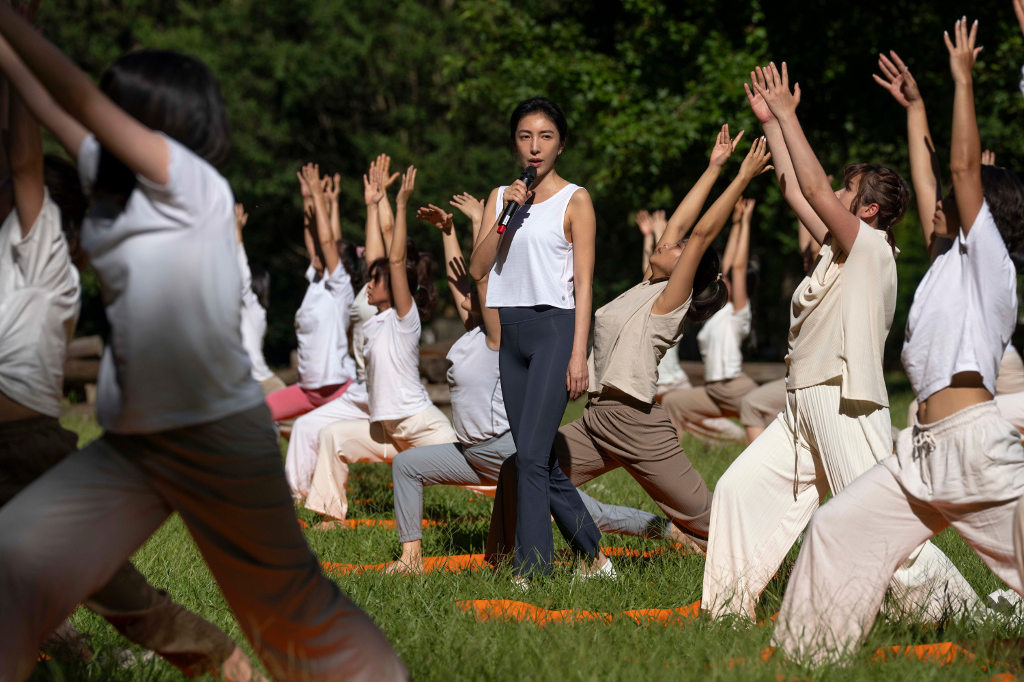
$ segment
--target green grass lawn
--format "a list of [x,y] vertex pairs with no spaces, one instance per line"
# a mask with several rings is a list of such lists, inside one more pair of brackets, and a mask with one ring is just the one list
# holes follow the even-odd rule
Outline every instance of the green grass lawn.
[[[684,627],[655,625],[646,628],[621,619],[610,624],[538,625],[477,622],[456,606],[457,599],[514,599],[553,609],[571,608],[608,612],[642,608],[675,608],[700,599],[704,559],[667,552],[654,559],[615,559],[620,579],[613,583],[592,583],[570,590],[570,568],[559,567],[551,579],[537,583],[525,596],[511,588],[508,573],[487,571],[407,577],[366,574],[336,578],[339,585],[381,625],[417,681],[508,679],[527,680],[743,679],[760,680],[987,680],[1008,668],[979,659],[946,666],[907,660],[873,661],[872,651],[886,645],[1019,637],[1020,633],[996,624],[954,624],[941,628],[879,620],[864,651],[851,666],[804,670],[777,660],[762,663],[758,653],[769,644],[769,628],[696,620]],[[174,515],[135,556],[136,564],[154,583],[237,638],[240,630],[181,522]],[[455,488],[435,487],[426,489],[425,517],[448,523],[424,531],[424,553],[430,555],[482,552],[486,537],[491,500]],[[395,531],[365,528],[307,533],[312,548],[323,560],[348,563],[379,563],[398,557],[400,544]],[[32,680],[180,680],[183,676],[160,660],[149,660],[126,670],[101,662],[75,667],[50,661],[39,666]],[[351,507],[350,518],[394,518],[390,467],[380,465],[352,466],[349,500],[370,500]],[[951,530],[935,540],[982,596],[1004,586]],[[584,489],[599,500],[658,510],[629,476],[618,470],[588,484]],[[688,436],[683,447],[712,487],[741,449],[737,446],[710,448]],[[102,620],[81,608],[72,617],[77,628],[91,635],[92,648],[101,653],[115,647],[133,648]],[[767,589],[758,608],[764,618],[777,611],[796,552],[794,548],[775,581]],[[905,385],[893,381],[893,423],[903,427],[911,397]],[[603,544],[650,549],[662,543],[606,535]],[[100,433],[90,419],[67,422],[86,442]],[[583,404],[570,404],[565,420],[579,416]],[[726,662],[740,657],[750,662],[730,668]],[[309,521],[314,516],[302,510],[299,515]],[[1013,660],[1002,653],[997,660]]]

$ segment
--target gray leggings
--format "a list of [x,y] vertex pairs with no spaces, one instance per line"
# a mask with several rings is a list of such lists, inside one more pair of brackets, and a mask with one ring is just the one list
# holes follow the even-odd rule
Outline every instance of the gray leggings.
[[[510,431],[502,435],[468,447],[458,443],[442,444],[411,449],[398,454],[392,463],[396,522],[401,542],[409,542],[421,539],[423,496],[423,487],[433,485],[495,485],[502,463],[517,451]],[[638,509],[601,503],[579,490],[582,500],[600,530],[604,532],[651,538],[667,538],[670,528],[667,519]]]

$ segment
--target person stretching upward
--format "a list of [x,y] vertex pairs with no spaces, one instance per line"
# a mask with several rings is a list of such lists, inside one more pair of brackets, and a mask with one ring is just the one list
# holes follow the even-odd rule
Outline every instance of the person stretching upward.
[[979,48],[975,48],[977,22],[968,27],[966,16],[955,24],[954,38],[945,37],[955,87],[950,158],[953,186],[948,196],[937,201],[938,179],[932,171],[932,144],[926,116],[912,76],[902,64],[889,89],[906,100],[912,170],[920,204],[933,208],[931,236],[952,238],[947,249],[937,254],[917,289],[909,314],[901,359],[919,402],[919,425],[900,433],[896,452],[865,473],[813,516],[782,602],[774,643],[794,660],[826,661],[852,654],[871,629],[893,572],[925,541],[951,525],[995,574],[1020,595],[1024,589],[1013,551],[1017,501],[1024,495],[1024,453],[1019,434],[1000,414],[993,400],[1000,362],[1017,320],[1016,269],[1009,255],[1024,245],[1024,187],[1012,172],[982,165],[971,74]]
[[739,416],[740,402],[744,396],[757,388],[757,384],[743,372],[742,342],[751,332],[752,317],[747,290],[750,233],[751,223],[755,200],[739,198],[733,216],[733,227],[730,233],[723,261],[724,280],[729,293],[729,302],[705,323],[697,336],[704,366],[704,386],[667,394],[662,403],[681,437],[687,429],[697,429],[705,419]]
[[182,517],[246,636],[274,678],[287,682],[337,679],[404,680],[408,673],[375,623],[325,578],[302,533],[291,500],[270,415],[241,343],[241,280],[237,269],[232,194],[228,181],[211,165],[226,158],[230,143],[228,120],[215,78],[203,62],[171,52],[143,50],[122,55],[102,74],[100,87],[4,4],[0,6],[0,48],[42,82],[28,107],[77,160],[83,184],[94,200],[83,222],[81,242],[101,283],[112,336],[100,366],[97,417],[105,435],[56,464],[0,509],[0,680],[18,682],[28,679],[36,663],[38,644],[78,606],[101,588],[174,511]]
[[[715,617],[734,615],[753,619],[756,600],[829,490],[836,494],[892,452],[892,435],[882,363],[884,345],[895,309],[897,280],[891,228],[901,219],[910,197],[905,181],[885,167],[857,164],[847,167],[842,190],[834,193],[796,118],[799,85],[791,95],[785,63],[781,75],[773,65],[750,74],[754,90],[745,85],[751,107],[762,124],[774,154],[777,175],[786,200],[822,247],[816,266],[793,294],[787,363],[787,410],[734,461],[716,485],[701,608]],[[930,618],[941,618],[951,606],[978,598],[945,555],[928,542],[894,578],[903,603],[926,609]]]
[[[416,169],[411,165],[403,176],[396,202],[396,216],[389,253],[371,263],[369,274],[368,301],[379,310],[363,327],[369,409],[369,420],[352,420],[336,422],[322,429],[320,435],[320,451],[305,507],[328,517],[319,526],[326,530],[346,518],[348,505],[345,490],[349,464],[360,461],[389,462],[404,449],[455,442],[457,437],[448,419],[431,401],[419,377],[419,345],[421,321],[429,318],[438,297],[433,287],[433,261],[429,253],[418,251],[412,240],[407,240],[406,205],[415,185]],[[383,190],[380,179],[374,184],[368,177],[367,211],[373,211]]]
[[[721,279],[720,258],[711,246],[747,184],[765,170],[769,157],[764,138],[755,139],[735,179],[697,223],[688,239],[679,238],[695,221],[721,169],[742,134],[730,141],[728,126],[723,126],[711,155],[711,164],[677,209],[678,220],[669,227],[653,254],[644,280],[596,312],[595,338],[590,360],[590,398],[581,418],[559,429],[552,458],[576,486],[620,466],[626,469],[666,514],[692,548],[705,548],[712,498],[703,479],[687,459],[665,410],[654,401],[658,363],[667,348],[679,342],[686,316],[697,322],[707,320],[724,305],[729,295]],[[579,567],[579,577],[614,576],[613,566],[597,545],[601,535],[557,495],[551,494],[551,511],[560,530],[578,556],[595,559],[589,566]],[[502,467],[486,552],[499,561],[515,535],[515,499],[518,455],[508,459]]]

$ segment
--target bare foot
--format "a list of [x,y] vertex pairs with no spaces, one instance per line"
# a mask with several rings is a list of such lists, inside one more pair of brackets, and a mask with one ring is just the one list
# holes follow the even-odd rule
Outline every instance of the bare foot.
[[386,566],[385,573],[392,575],[416,575],[423,574],[424,570],[421,558],[417,559],[409,558],[401,558]]
[[338,519],[335,519],[331,517],[326,517],[321,521],[314,525],[314,529],[323,531],[335,529],[344,527],[344,522]]
[[248,656],[243,652],[241,648],[236,646],[232,653],[222,666],[222,671],[223,679],[227,682],[270,682],[264,675],[254,668]]
[[670,522],[670,539],[674,542],[683,545],[684,549],[684,553],[688,554],[693,553],[706,556],[706,547],[701,545],[691,537],[684,533],[674,524]]

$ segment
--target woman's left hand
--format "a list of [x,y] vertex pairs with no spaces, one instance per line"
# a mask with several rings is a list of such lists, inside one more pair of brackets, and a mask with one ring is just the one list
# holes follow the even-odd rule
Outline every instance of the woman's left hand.
[[566,374],[567,384],[570,400],[575,400],[581,396],[588,390],[589,384],[589,376],[586,356],[574,352],[570,358]]

